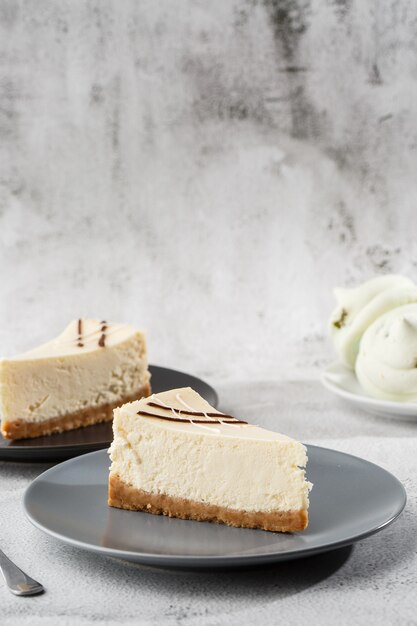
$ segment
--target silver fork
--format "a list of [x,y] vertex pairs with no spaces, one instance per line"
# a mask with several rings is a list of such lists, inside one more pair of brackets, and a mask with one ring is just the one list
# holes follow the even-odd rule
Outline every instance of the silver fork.
[[25,596],[36,595],[44,592],[44,588],[41,584],[30,577],[19,568],[0,550],[0,569],[2,573],[10,591],[14,594],[20,596]]

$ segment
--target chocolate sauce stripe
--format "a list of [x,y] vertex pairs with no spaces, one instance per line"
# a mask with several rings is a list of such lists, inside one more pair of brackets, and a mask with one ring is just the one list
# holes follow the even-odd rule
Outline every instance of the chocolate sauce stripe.
[[247,422],[233,418],[231,419],[223,419],[223,418],[211,421],[212,420],[189,419],[185,419],[151,413],[144,411],[138,411],[137,414],[143,416],[148,417],[152,417],[169,421],[184,423],[191,423],[211,425],[219,425],[223,422],[227,424],[247,424]]
[[[107,322],[104,320],[100,322],[100,330],[95,332],[100,332],[101,334],[98,341],[98,346],[105,347],[106,335],[107,327],[108,329]],[[77,327],[78,331],[77,346],[80,347],[84,347],[82,332],[82,318],[78,319],[78,323]]]
[[207,412],[194,411],[186,410],[181,409],[172,407],[168,407],[152,402],[148,402],[147,405],[156,408],[167,411],[175,411],[175,412],[187,415],[204,416],[206,415],[210,417],[227,418],[235,420],[234,416],[229,415],[221,413]]
[[104,319],[102,322],[101,320],[101,330],[100,328],[101,333],[102,333],[100,338],[98,344],[100,347],[105,347],[106,336],[105,332],[107,329],[107,323]]
[[83,347],[84,345],[82,339],[82,318],[78,319],[78,330],[77,347]]
[[[83,333],[83,338],[92,341],[98,337],[102,332],[101,326],[95,330],[88,333]],[[115,327],[112,325],[108,325],[106,334],[108,335],[112,335],[116,334],[122,330],[123,330],[122,327]],[[64,345],[69,344],[70,340],[62,342],[60,342]]]
[[74,339],[69,339],[65,341],[60,341],[58,345],[63,347],[72,346],[76,342],[78,347],[83,347],[87,344],[88,345],[95,340],[99,341],[105,333],[105,340],[123,330],[124,325],[110,325],[106,322],[100,322],[100,328],[97,329],[88,333],[83,332],[79,333],[79,329],[83,327],[83,319],[79,319],[77,322],[77,332],[78,336]]

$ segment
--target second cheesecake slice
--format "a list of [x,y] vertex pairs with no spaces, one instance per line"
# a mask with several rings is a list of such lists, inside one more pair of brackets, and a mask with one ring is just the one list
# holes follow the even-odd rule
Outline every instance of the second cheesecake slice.
[[271,531],[299,531],[307,528],[310,483],[306,482],[304,468],[307,462],[306,448],[300,443],[283,435],[248,424],[244,421],[216,410],[190,388],[181,388],[157,394],[115,409],[113,422],[114,440],[110,449],[109,506],[195,520],[219,522],[237,527],[258,528]]
[[2,419],[1,430],[3,437],[11,439],[32,438],[82,427],[113,419],[113,408],[150,394],[150,375],[148,369],[145,335],[133,327],[125,324],[116,324],[94,319],[79,319],[71,322],[58,337],[28,352],[0,361],[0,411]]

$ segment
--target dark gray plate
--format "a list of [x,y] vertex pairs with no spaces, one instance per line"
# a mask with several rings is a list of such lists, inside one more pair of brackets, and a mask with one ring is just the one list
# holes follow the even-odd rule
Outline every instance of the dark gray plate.
[[[20,440],[6,440],[0,434],[0,460],[31,461],[61,461],[78,455],[108,447],[113,438],[111,421],[62,433],[30,439]],[[156,393],[173,388],[190,386],[208,401],[212,406],[217,407],[218,398],[214,389],[202,380],[186,373],[162,367],[150,365],[152,390]]]
[[158,567],[180,568],[237,567],[294,559],[348,545],[381,530],[396,519],[406,504],[406,494],[402,484],[392,475],[380,467],[357,457],[321,447],[308,446],[308,478],[315,484],[311,493],[310,520],[308,529],[301,533],[283,534],[247,529],[238,529],[215,524],[182,520],[110,508],[107,504],[107,485],[109,461],[106,451],[94,452],[62,463],[46,471],[32,482],[24,495],[24,508],[31,522],[41,530],[71,545],[109,556],[116,557]]

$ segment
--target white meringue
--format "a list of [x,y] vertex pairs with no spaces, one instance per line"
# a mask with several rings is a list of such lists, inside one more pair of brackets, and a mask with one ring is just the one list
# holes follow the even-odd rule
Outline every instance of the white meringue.
[[372,279],[355,288],[349,289],[334,289],[338,305],[330,317],[330,333],[336,350],[343,364],[354,370],[362,336],[369,326],[382,315],[394,308],[410,303],[417,302],[417,286],[408,278],[398,275],[387,275]]
[[378,318],[364,333],[361,341],[355,369],[358,380],[365,391],[371,396],[385,400],[411,402],[417,402],[417,304],[409,304],[404,306],[398,306]]

